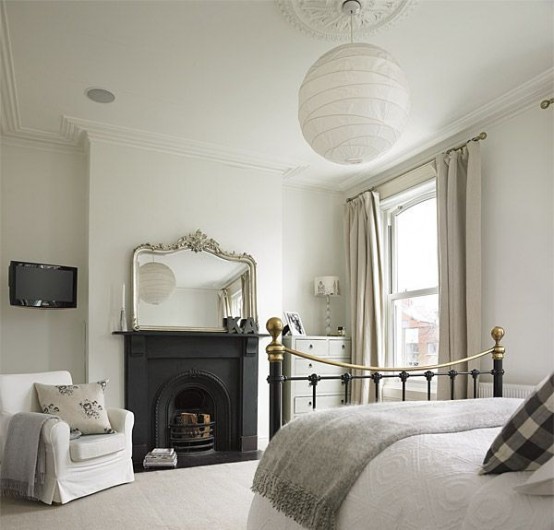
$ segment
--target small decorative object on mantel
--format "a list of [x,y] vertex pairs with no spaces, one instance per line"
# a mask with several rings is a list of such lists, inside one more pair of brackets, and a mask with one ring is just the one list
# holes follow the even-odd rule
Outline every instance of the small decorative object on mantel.
[[125,283],[123,283],[122,292],[122,303],[120,313],[120,320],[119,325],[120,331],[125,332],[129,331],[128,330],[127,324],[126,307]]
[[249,317],[245,319],[241,319],[240,317],[227,317],[223,319],[224,328],[225,326],[227,333],[244,334],[258,334],[258,327],[256,322],[253,318]]
[[223,318],[223,324],[226,329],[227,333],[236,333],[240,335],[241,331],[239,323],[240,317],[225,317],[227,318]]
[[258,332],[258,327],[256,321],[252,318],[248,317],[250,318],[242,319],[241,321],[241,325],[242,333],[245,334],[257,334]]

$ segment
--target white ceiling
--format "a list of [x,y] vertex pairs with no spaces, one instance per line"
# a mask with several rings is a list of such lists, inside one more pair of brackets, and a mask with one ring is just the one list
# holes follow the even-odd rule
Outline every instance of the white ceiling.
[[[412,110],[408,126],[396,146],[383,157],[364,166],[340,166],[323,160],[309,148],[301,134],[297,119],[297,91],[310,64],[337,43],[312,38],[289,24],[273,0],[212,0],[190,1],[79,0],[31,1],[2,0],[2,133],[7,136],[22,136],[64,144],[75,142],[82,129],[93,135],[129,140],[150,147],[280,173],[292,185],[312,185],[342,191],[410,156],[469,128],[480,117],[491,115],[503,105],[516,104],[544,92],[552,94],[554,35],[554,2],[529,0],[509,1],[421,0],[398,23],[366,40],[388,50],[405,70],[412,92]],[[88,87],[105,87],[117,95],[114,104],[100,104],[89,101],[83,94]]]

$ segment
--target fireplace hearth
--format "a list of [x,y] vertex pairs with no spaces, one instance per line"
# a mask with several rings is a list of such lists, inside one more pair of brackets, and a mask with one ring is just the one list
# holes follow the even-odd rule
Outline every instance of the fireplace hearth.
[[121,332],[125,340],[125,406],[135,414],[135,425],[133,431],[133,461],[137,464],[142,461],[146,453],[156,447],[174,447],[179,457],[179,463],[187,465],[186,460],[200,458],[204,461],[214,455],[213,460],[220,462],[223,454],[244,453],[257,451],[258,335],[245,335],[211,332],[160,331]]

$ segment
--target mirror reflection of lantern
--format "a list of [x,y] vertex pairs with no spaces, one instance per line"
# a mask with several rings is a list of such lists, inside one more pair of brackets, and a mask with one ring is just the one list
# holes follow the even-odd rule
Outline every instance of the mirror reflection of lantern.
[[149,304],[158,305],[168,299],[176,288],[176,279],[174,273],[170,267],[162,263],[150,262],[139,267],[139,275],[140,279],[139,286],[139,295],[140,299]]

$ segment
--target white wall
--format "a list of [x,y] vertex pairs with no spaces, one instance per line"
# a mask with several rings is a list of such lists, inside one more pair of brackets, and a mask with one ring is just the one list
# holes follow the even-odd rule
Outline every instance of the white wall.
[[345,326],[345,310],[348,298],[347,281],[345,274],[345,257],[343,223],[344,200],[342,194],[286,187],[284,191],[283,216],[283,304],[284,310],[298,312],[308,335],[325,335],[325,323],[326,299],[314,296],[314,278],[318,276],[339,275],[342,296],[332,297],[330,301],[331,313],[331,332],[336,334],[337,326]]
[[[94,142],[90,145],[89,246],[90,295],[89,300],[89,380],[110,377],[107,398],[109,404],[123,404],[123,338],[111,334],[116,329],[123,281],[130,286],[132,250],[141,243],[170,243],[199,228],[220,243],[224,250],[250,253],[257,261],[259,321],[262,333],[269,316],[282,313],[282,192],[280,176],[246,169],[229,167],[213,162]],[[259,394],[259,436],[268,436],[268,394],[266,378],[268,370],[264,348],[265,338],[260,347]],[[128,309],[131,301],[130,294],[127,299]]]
[[536,384],[549,371],[554,371],[554,145],[552,109],[542,110],[537,103],[532,108],[508,120],[487,128],[488,137],[482,145],[483,167],[482,259],[483,280],[483,345],[491,344],[489,332],[494,325],[501,325],[506,331],[504,342],[507,350],[504,364],[506,381]]
[[[71,371],[74,381],[83,382],[85,377],[85,326],[87,302],[86,239],[84,211],[86,200],[85,157],[81,154],[38,149],[27,144],[15,145],[3,143],[1,162],[2,171],[1,192],[1,243],[0,284],[2,317],[0,325],[1,348],[0,369],[5,373],[10,373],[65,369]],[[78,309],[44,310],[9,306],[8,269],[10,260],[38,262],[78,266]]]

